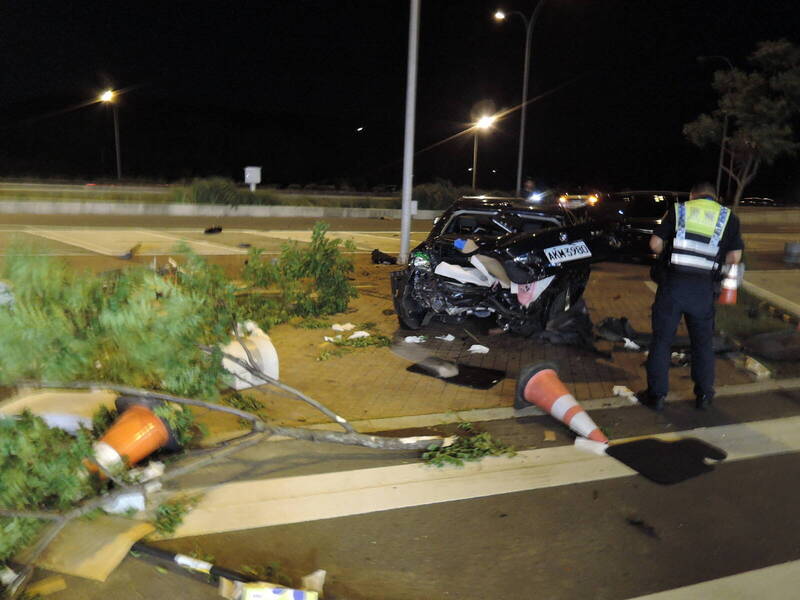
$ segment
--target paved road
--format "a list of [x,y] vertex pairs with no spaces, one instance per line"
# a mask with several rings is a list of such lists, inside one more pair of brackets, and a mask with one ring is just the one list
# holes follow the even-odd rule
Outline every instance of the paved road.
[[[171,550],[211,554],[219,564],[232,568],[280,562],[282,571],[293,578],[320,567],[328,570],[327,600],[484,599],[622,599],[662,592],[665,598],[791,598],[800,580],[796,501],[800,471],[800,433],[780,433],[782,425],[800,420],[800,391],[778,391],[720,399],[711,413],[697,413],[688,402],[673,403],[661,416],[639,406],[592,412],[601,427],[618,421],[622,437],[685,429],[700,438],[724,430],[719,443],[732,457],[711,472],[672,486],[657,485],[636,474],[611,477],[581,471],[580,462],[565,461],[556,471],[560,478],[574,478],[576,482],[556,486],[538,476],[531,477],[527,489],[511,493],[495,493],[489,488],[474,497],[387,510],[359,509],[347,516],[161,542]],[[284,442],[254,449],[243,461],[273,456],[271,477],[281,483],[287,476],[343,473],[345,482],[355,470],[379,473],[411,461],[411,456],[358,449],[318,446],[310,453]],[[104,585],[68,577],[69,590],[53,598],[214,598],[216,592],[199,579],[178,571],[160,575],[151,564],[129,557]],[[571,436],[548,416],[523,419],[508,419],[481,424],[482,429],[537,456],[562,449],[570,452]],[[678,589],[707,581],[701,593]],[[544,442],[546,431],[557,433],[555,442]],[[718,590],[740,587],[738,596]],[[754,570],[779,565],[766,573]]]

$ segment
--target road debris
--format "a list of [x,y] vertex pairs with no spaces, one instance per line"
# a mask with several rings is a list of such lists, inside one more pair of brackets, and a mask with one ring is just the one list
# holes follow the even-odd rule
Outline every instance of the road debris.
[[340,324],[336,323],[331,326],[331,329],[338,332],[344,332],[351,331],[357,327],[352,323],[349,322],[344,324]]
[[442,340],[447,342],[451,342],[455,340],[455,337],[451,334],[447,334],[445,335],[440,336],[436,336],[435,335],[436,339]]
[[485,346],[478,344],[474,344],[468,348],[468,352],[472,354],[486,354],[489,352],[489,348]]
[[27,597],[34,598],[46,596],[68,589],[65,579],[60,576],[50,576],[32,583],[28,586],[26,590]]
[[612,391],[613,395],[625,398],[632,403],[639,403],[638,399],[635,394],[632,390],[625,386],[613,386]]
[[651,481],[664,485],[672,485],[714,470],[714,466],[707,460],[721,461],[728,457],[725,451],[697,438],[684,438],[677,441],[666,441],[656,438],[645,438],[628,442],[613,444],[607,449],[606,454],[618,460]]
[[370,333],[366,331],[360,330],[361,331],[357,331],[352,334],[346,339],[351,340],[352,340],[370,337]]
[[418,344],[423,343],[427,340],[426,336],[407,336],[404,338],[404,342],[409,343]]
[[204,234],[218,234],[222,232],[223,228],[220,226],[213,226],[208,228],[204,229]]
[[605,455],[608,448],[608,443],[598,442],[578,436],[575,440],[574,445],[576,449],[596,455]]
[[648,536],[657,539],[661,539],[652,525],[650,525],[643,520],[635,517],[627,517],[626,522],[640,530],[643,533]]
[[397,258],[382,252],[378,249],[374,249],[371,254],[371,257],[373,264],[392,265],[396,265],[398,262]]

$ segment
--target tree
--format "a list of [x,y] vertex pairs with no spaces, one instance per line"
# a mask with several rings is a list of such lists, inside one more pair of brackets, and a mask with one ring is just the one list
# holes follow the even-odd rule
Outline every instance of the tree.
[[[736,68],[714,72],[712,85],[719,95],[718,106],[713,112],[701,114],[698,118],[684,126],[683,133],[691,142],[700,147],[723,144],[724,160],[723,168],[736,183],[734,207],[738,206],[746,186],[752,182],[762,164],[772,164],[778,157],[794,154],[800,146],[795,139],[794,125],[800,112],[800,48],[786,40],[760,42],[747,60],[752,69],[747,71]],[[723,133],[727,116],[727,136]]]

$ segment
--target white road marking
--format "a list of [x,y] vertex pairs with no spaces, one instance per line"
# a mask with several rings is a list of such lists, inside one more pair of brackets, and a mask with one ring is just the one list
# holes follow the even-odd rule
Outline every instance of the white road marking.
[[[172,235],[162,232],[157,232],[150,230],[145,230],[146,233],[155,236],[159,236],[177,242],[185,242],[196,251],[197,248],[204,247],[215,248],[223,251],[222,254],[247,254],[247,250],[226,245],[214,242],[207,241],[193,240]],[[214,254],[210,252],[206,252],[203,254]]]
[[631,599],[632,600],[748,600],[770,598],[787,598],[797,597],[800,580],[800,561],[793,561],[725,577]]
[[[632,476],[634,471],[610,457],[584,453],[571,445],[552,448],[522,451],[513,457],[490,457],[460,468],[435,468],[418,463],[311,475],[226,483],[187,491],[200,494],[203,499],[186,518],[173,537],[180,537],[317,520],[524,491]],[[800,416],[780,419],[696,429],[677,433],[648,436],[672,441],[688,436],[697,437],[728,452],[728,462],[800,451]]]

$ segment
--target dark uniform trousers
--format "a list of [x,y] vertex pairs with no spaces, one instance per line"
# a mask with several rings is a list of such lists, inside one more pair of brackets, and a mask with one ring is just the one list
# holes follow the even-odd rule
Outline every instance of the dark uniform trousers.
[[681,317],[684,315],[691,342],[691,375],[695,385],[694,391],[697,396],[713,396],[714,374],[715,367],[713,345],[714,321],[714,287],[710,276],[698,276],[669,273],[659,286],[652,309],[652,328],[653,336],[646,365],[649,393],[653,396],[665,396],[669,387],[669,371],[671,360],[671,348]]

